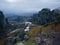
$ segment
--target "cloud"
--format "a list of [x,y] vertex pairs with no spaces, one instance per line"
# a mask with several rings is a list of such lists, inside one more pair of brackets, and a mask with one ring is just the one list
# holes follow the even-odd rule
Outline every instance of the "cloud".
[[56,8],[60,6],[60,0],[0,0],[0,10],[11,10],[9,11],[13,10],[11,11],[15,12],[19,11],[18,12],[22,10],[23,11],[27,12],[31,11],[35,11],[39,10],[43,8],[52,8],[50,9]]

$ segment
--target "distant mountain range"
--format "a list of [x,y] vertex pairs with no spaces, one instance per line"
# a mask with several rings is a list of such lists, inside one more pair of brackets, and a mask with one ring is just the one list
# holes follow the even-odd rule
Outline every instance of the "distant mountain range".
[[35,13],[37,12],[28,12],[22,13],[24,12],[20,13],[4,13],[5,17],[14,16],[14,15],[23,16],[31,16]]
[[[35,13],[31,12],[29,13],[24,13],[16,14],[12,13],[11,15],[11,13],[7,14],[3,14],[6,15],[4,16],[8,18],[8,20],[17,21],[19,20],[20,21],[27,19],[27,20],[30,19],[30,15],[31,16]],[[18,20],[18,18],[19,18],[19,19]]]

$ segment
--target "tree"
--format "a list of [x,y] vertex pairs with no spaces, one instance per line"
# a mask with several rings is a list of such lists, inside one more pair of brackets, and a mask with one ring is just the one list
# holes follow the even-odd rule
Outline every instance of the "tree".
[[52,10],[53,21],[57,21],[56,20],[60,15],[60,10],[59,9],[56,9]]
[[50,22],[51,21],[51,17],[52,17],[50,9],[46,8],[43,8],[42,10],[37,13],[39,14],[34,14],[33,17],[33,21],[37,22],[37,23],[42,25]]
[[58,18],[60,14],[60,10],[56,9],[52,10],[52,11],[48,8],[43,8],[42,10],[32,16],[32,22],[42,25],[56,21],[56,17],[58,16]]
[[40,12],[39,10],[39,14],[41,21],[40,19],[41,24],[45,24],[50,22],[51,20],[51,13],[50,9],[46,8],[42,9]]

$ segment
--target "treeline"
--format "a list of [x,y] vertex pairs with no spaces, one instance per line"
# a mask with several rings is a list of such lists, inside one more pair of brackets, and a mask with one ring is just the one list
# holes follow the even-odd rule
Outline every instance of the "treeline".
[[58,9],[50,10],[52,9],[47,8],[43,8],[42,10],[35,14],[33,14],[32,19],[30,21],[34,22],[33,23],[42,25],[53,22],[60,22],[60,10]]

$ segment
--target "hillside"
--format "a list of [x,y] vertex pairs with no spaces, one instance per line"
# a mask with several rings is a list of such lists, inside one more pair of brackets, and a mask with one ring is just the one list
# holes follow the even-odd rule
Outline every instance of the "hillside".
[[[52,24],[53,23],[49,24],[46,26],[45,25],[41,27],[41,26],[32,27],[29,33],[28,31],[28,34],[32,37],[27,41],[32,42],[36,39],[34,38],[39,36],[37,35],[44,35],[49,34],[47,35],[53,34],[55,35],[50,36],[52,37],[52,36],[59,37],[57,34],[59,34],[60,30],[60,24],[59,23],[57,24],[54,23]],[[55,34],[53,33],[55,32]],[[42,32],[42,33],[41,34],[41,32]]]

